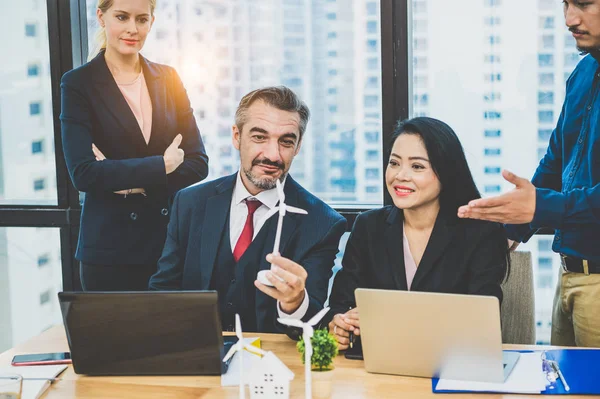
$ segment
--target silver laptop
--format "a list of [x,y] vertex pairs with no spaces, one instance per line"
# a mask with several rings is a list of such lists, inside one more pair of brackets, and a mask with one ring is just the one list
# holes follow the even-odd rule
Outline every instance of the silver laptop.
[[360,313],[361,337],[366,370],[370,372],[423,377],[434,377],[463,380],[490,382],[503,382],[519,359],[519,352],[502,352],[499,304],[497,297],[385,290],[357,289],[355,293],[357,305]]

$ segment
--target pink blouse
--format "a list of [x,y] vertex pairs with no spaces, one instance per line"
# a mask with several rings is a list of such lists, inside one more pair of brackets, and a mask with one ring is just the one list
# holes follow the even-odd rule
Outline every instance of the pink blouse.
[[119,83],[117,84],[121,92],[125,98],[135,117],[139,125],[146,143],[148,143],[151,135],[152,119],[152,105],[151,100],[144,76],[142,71],[139,76],[132,82],[128,83]]
[[417,270],[417,266],[410,250],[409,243],[403,227],[403,244],[404,260],[405,270],[407,285],[408,290],[410,290],[413,280]]

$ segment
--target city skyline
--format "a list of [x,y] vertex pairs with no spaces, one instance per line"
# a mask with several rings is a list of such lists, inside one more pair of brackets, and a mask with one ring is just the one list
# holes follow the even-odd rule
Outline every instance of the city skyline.
[[[340,209],[344,207],[377,207],[383,203],[381,36],[379,1],[251,0],[159,0],[156,12],[157,20],[143,52],[150,60],[174,66],[183,80],[210,157],[210,174],[206,181],[237,171],[239,158],[231,143],[231,130],[238,101],[246,93],[260,86],[286,84],[305,100],[313,113],[300,154],[292,165],[291,174],[309,190]],[[411,116],[431,116],[447,122],[459,135],[481,195],[494,195],[512,189],[499,174],[503,167],[530,179],[546,147],[564,98],[565,81],[580,58],[565,24],[559,2],[542,0],[525,4],[517,0],[483,0],[465,11],[443,0],[412,0],[411,5]],[[0,200],[4,204],[57,205],[57,200],[47,15],[45,2],[26,0],[2,15],[4,33],[18,38],[0,43],[3,53],[11,54],[0,75]],[[0,350],[32,336],[61,319],[56,297],[62,278],[58,228],[0,228],[0,320],[3,332],[0,336]],[[537,334],[539,342],[549,342],[551,307],[559,266],[558,256],[551,251],[552,236],[536,236],[520,249],[531,251],[534,262]],[[88,38],[95,34],[95,1],[88,0]],[[339,268],[345,244],[346,234],[335,266]],[[441,29],[451,19],[453,29]]]

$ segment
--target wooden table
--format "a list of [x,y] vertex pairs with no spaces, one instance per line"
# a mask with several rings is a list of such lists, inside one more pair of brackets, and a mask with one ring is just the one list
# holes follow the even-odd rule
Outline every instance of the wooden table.
[[[59,398],[64,399],[72,398],[101,399],[125,398],[132,399],[162,398],[161,399],[238,398],[238,387],[221,388],[220,377],[171,376],[159,377],[93,377],[76,375],[70,366],[53,385],[43,399]],[[438,398],[442,397],[459,398],[469,397],[482,399],[487,398],[539,398],[539,395],[466,395],[458,394],[444,395],[431,393],[431,379],[372,374],[365,372],[362,361],[348,360],[340,355],[335,361],[332,398]],[[291,398],[304,398],[304,369],[294,343],[285,335],[269,334],[260,334],[264,349],[273,351],[296,375],[291,384]],[[0,354],[0,367],[8,365],[15,354],[69,351],[63,326],[56,326],[29,341],[10,350]],[[513,346],[506,346],[507,349],[529,349],[541,347]],[[247,337],[258,336],[248,332]],[[585,396],[568,396],[580,398]]]

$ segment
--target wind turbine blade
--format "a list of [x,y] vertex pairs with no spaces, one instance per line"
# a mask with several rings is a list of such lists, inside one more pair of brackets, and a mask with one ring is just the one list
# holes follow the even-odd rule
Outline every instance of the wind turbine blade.
[[301,320],[294,319],[288,318],[278,318],[278,322],[279,322],[286,325],[296,327],[303,328],[304,326]]
[[285,199],[285,194],[284,192],[283,187],[279,179],[276,180],[276,185],[278,196],[280,203],[280,205],[284,203]]
[[270,217],[279,212],[279,207],[277,206],[268,211],[266,215],[262,218],[264,218],[264,220],[268,220]]
[[227,362],[235,353],[238,349],[237,345],[233,345],[230,349],[226,355],[223,359],[223,362]]
[[329,310],[330,308],[328,307],[323,309],[310,319],[307,324],[311,325],[312,326],[316,325],[325,315]]
[[243,348],[250,352],[257,355],[261,355],[264,356],[267,352],[250,344],[245,344]]
[[236,314],[235,316],[236,334],[239,340],[243,340],[243,337],[241,323],[240,319],[239,314]]
[[293,213],[302,214],[307,214],[309,213],[305,210],[288,205],[286,205],[286,211]]

